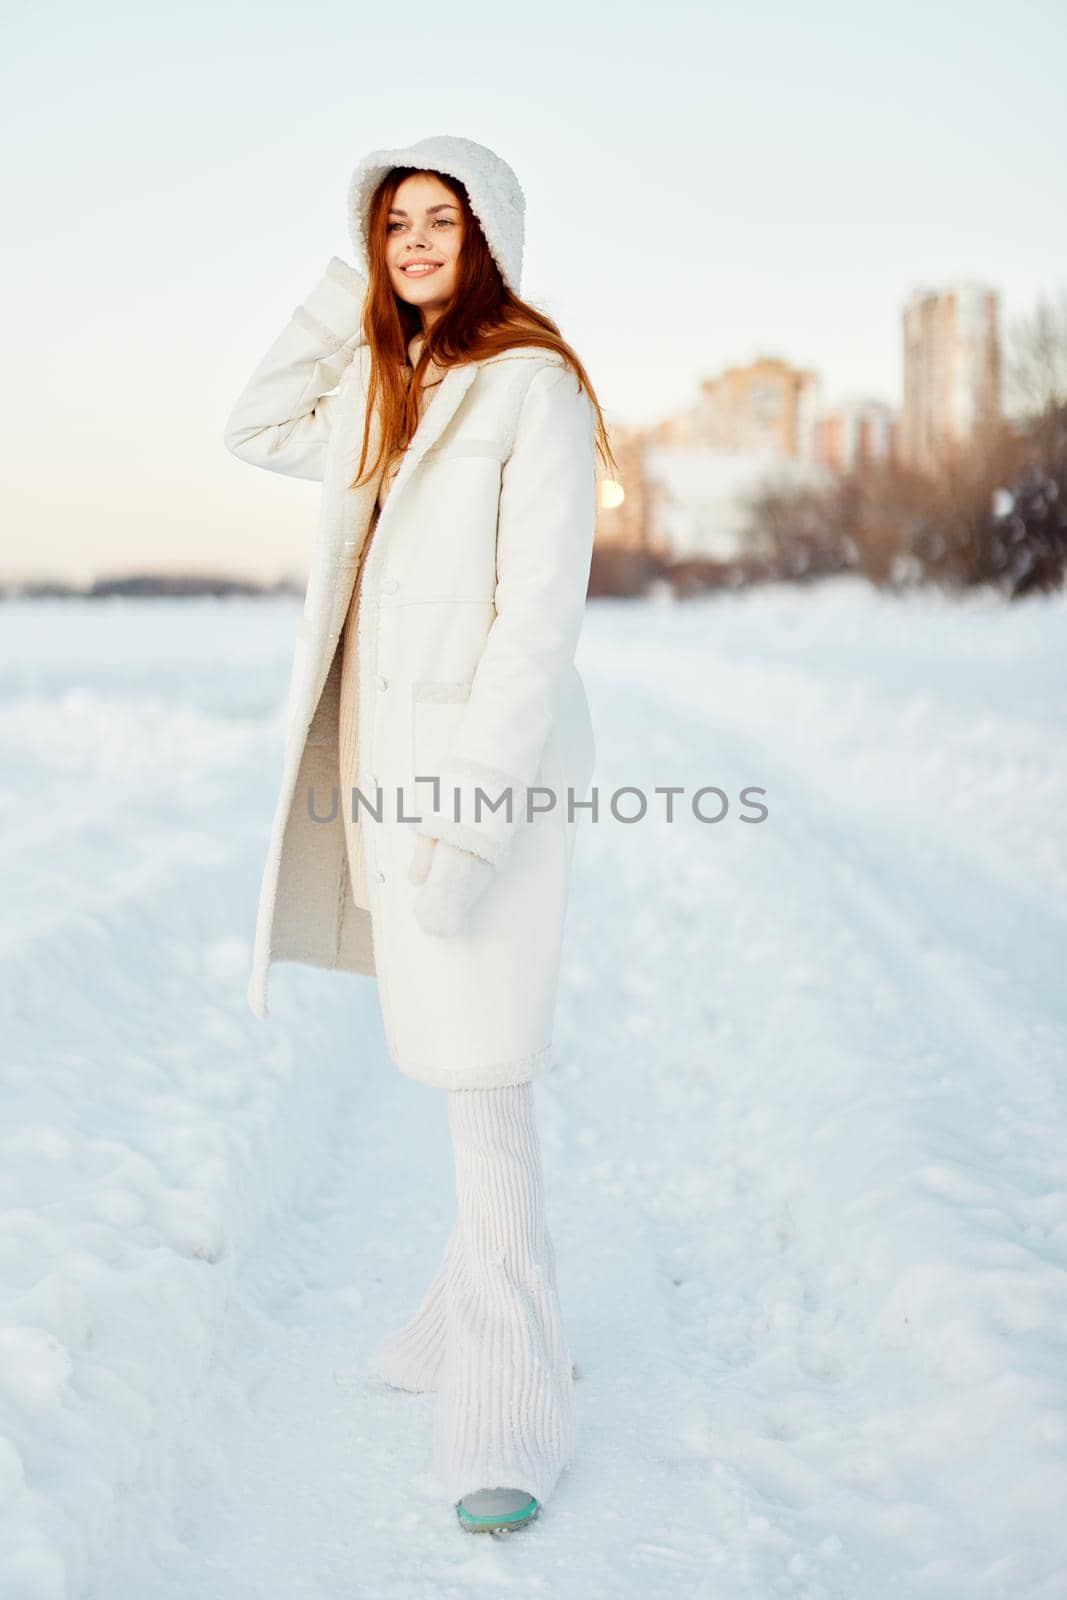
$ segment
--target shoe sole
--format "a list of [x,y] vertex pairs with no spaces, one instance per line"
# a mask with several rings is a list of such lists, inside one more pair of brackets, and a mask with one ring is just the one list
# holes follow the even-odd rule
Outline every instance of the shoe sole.
[[457,1502],[455,1508],[459,1522],[467,1531],[476,1532],[510,1531],[528,1523],[538,1517],[540,1506],[535,1497],[531,1497],[528,1505],[511,1514],[497,1515],[474,1515],[464,1508],[461,1501]]

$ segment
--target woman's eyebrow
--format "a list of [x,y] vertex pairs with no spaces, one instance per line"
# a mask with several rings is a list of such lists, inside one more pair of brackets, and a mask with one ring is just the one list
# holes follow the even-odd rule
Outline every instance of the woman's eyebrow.
[[[427,208],[427,214],[434,213],[444,209],[460,209],[454,203],[448,202],[444,202]],[[402,217],[407,217],[408,213],[401,208],[391,207],[390,214]]]

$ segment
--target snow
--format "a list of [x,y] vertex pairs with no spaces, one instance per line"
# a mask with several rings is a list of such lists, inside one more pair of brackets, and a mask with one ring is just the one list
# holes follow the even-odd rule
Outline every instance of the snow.
[[[400,1075],[388,1059],[371,981],[290,965],[274,967],[271,1019],[254,1019],[244,1002],[258,879],[281,758],[281,717],[297,602],[39,602],[5,606],[0,673],[0,845],[5,869],[0,934],[0,1593],[4,1600],[160,1600],[489,1594],[823,1600],[1050,1600],[1067,1595],[1067,1182],[1064,948],[1067,895],[1067,596],[1007,606],[992,598],[882,597],[852,579],[671,603],[594,602],[579,653],[597,728],[600,822],[582,822],[564,959],[555,1068],[536,1087],[549,1213],[578,1385],[580,1448],[539,1521],[501,1541],[464,1534],[429,1470],[433,1396],[396,1393],[367,1371],[372,1348],[413,1311],[440,1258],[453,1212],[444,1097]],[[703,785],[721,786],[731,803],[723,822],[701,823],[688,802]],[[654,801],[640,823],[615,821],[608,799],[629,784]],[[767,821],[742,822],[744,786],[763,787]],[[670,824],[654,785],[684,787]]]

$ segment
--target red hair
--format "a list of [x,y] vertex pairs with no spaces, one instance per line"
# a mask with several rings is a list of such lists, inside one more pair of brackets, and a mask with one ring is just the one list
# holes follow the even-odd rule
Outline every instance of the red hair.
[[[426,333],[413,374],[408,378],[408,343],[414,334],[423,331],[420,311],[397,297],[390,281],[386,257],[389,213],[401,181],[423,169],[402,166],[393,168],[378,185],[370,201],[368,235],[369,279],[362,317],[363,332],[371,353],[371,372],[361,454],[353,487],[370,479],[381,463],[406,449],[417,427],[420,382],[431,359],[443,367],[471,363],[519,346],[536,346],[558,353],[572,369],[596,413],[596,446],[603,462],[617,471],[601,408],[583,364],[550,318],[518,297],[506,285],[471,206],[464,183],[448,174],[432,172],[454,194],[463,216],[463,238],[458,260],[456,290],[449,304]],[[375,461],[367,467],[371,415],[377,405],[382,427],[380,447]]]

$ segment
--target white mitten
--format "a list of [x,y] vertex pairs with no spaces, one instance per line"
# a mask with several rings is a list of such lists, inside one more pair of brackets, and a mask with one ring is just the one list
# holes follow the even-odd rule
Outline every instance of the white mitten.
[[447,841],[418,835],[409,870],[410,881],[421,886],[415,900],[416,918],[424,932],[443,937],[453,935],[461,930],[473,906],[493,878],[495,869],[488,861]]

